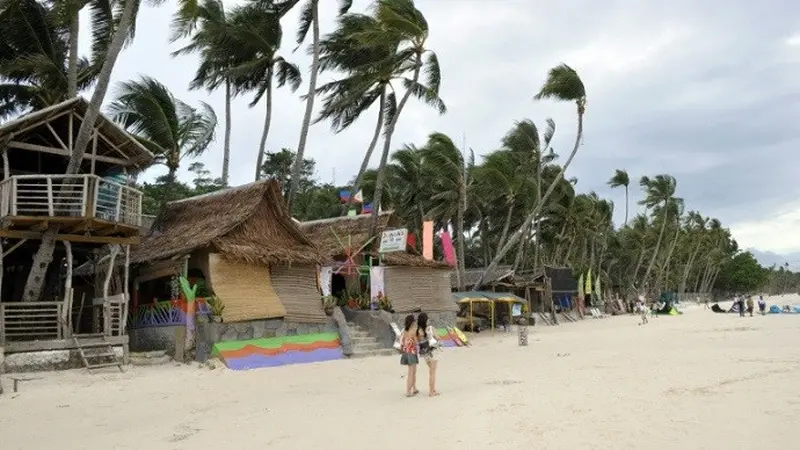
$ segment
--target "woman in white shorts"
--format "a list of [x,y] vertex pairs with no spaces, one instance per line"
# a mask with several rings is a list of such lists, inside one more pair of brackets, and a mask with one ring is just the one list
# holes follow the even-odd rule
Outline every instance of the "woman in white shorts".
[[419,314],[417,321],[418,326],[419,354],[427,363],[429,370],[429,396],[438,396],[439,394],[436,389],[436,378],[438,345],[431,345],[431,338],[435,339],[434,328],[428,325],[428,318],[425,312]]

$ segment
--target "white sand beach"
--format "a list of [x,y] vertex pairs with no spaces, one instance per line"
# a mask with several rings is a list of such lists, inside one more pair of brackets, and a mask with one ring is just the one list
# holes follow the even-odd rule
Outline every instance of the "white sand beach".
[[[42,378],[24,383],[19,394],[10,393],[10,382],[5,375],[6,394],[0,398],[0,447],[4,450],[31,449],[151,449],[315,449],[386,450],[418,448],[587,449],[796,449],[800,444],[797,425],[800,420],[800,315],[773,315],[741,318],[733,314],[715,314],[700,307],[688,308],[684,316],[653,318],[647,326],[637,326],[637,317],[627,316],[570,323],[557,327],[533,327],[528,347],[518,347],[514,334],[477,335],[471,348],[447,349],[441,358],[440,398],[404,398],[399,357],[381,357],[237,372],[173,365],[150,368],[129,368],[127,372],[87,375],[84,370],[30,375]],[[420,389],[428,380],[421,366]]]

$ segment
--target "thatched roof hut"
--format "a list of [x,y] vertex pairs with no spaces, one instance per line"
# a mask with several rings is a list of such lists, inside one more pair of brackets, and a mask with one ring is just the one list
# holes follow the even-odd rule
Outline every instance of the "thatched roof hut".
[[277,181],[265,180],[204,195],[168,203],[155,220],[148,236],[131,254],[131,263],[153,262],[187,255],[198,249],[210,247],[230,261],[254,264],[316,264],[326,260],[290,217]]
[[[330,218],[303,222],[299,222],[299,227],[320,250],[327,257],[332,259],[343,256],[345,252],[343,247],[348,245],[355,251],[362,247],[370,239],[371,215],[358,215]],[[424,258],[413,249],[408,248],[406,252],[396,252],[388,253],[382,256],[383,264],[391,266],[441,268],[449,268],[445,262],[428,260]],[[378,234],[387,229],[403,227],[397,216],[390,211],[380,213]]]

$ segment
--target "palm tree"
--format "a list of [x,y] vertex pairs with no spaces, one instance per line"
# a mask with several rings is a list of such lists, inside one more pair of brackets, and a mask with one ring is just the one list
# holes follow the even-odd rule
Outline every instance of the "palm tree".
[[197,110],[175,98],[165,86],[152,78],[144,76],[139,80],[121,83],[119,97],[109,107],[109,111],[113,118],[121,124],[157,157],[157,161],[165,165],[168,169],[167,179],[172,183],[176,182],[176,173],[182,160],[199,156],[207,150],[214,137],[214,133],[217,123],[217,118],[212,108],[207,104],[201,102],[201,108]]
[[190,42],[171,54],[175,56],[191,53],[199,53],[201,62],[190,85],[191,89],[205,88],[212,92],[224,84],[225,92],[225,121],[222,170],[221,177],[224,186],[229,184],[230,144],[232,120],[231,103],[233,95],[230,77],[226,74],[234,62],[234,58],[241,49],[240,43],[234,40],[229,19],[221,0],[182,0],[173,19],[171,42],[188,37]]
[[505,256],[521,238],[549,198],[576,154],[582,141],[583,129],[583,118],[586,107],[586,92],[582,81],[576,71],[564,63],[550,70],[546,81],[534,99],[554,99],[575,102],[578,116],[578,125],[574,147],[558,175],[548,188],[541,200],[528,215],[522,225],[509,239],[492,261],[474,285],[473,290],[483,284],[488,273],[493,272]]
[[363,14],[347,14],[340,17],[338,29],[321,41],[320,71],[331,70],[347,73],[345,78],[327,83],[318,89],[318,94],[325,95],[320,113],[314,123],[324,120],[330,120],[332,130],[336,133],[345,130],[376,103],[378,104],[377,123],[351,190],[356,193],[360,189],[363,178],[386,121],[387,114],[396,102],[390,81],[395,78],[397,69],[392,58],[396,53],[399,42],[394,40],[387,40],[366,48],[359,43],[358,37],[363,33],[378,26],[376,18]]
[[[413,0],[378,0],[375,9],[375,16],[378,26],[360,33],[357,37],[363,47],[369,49],[386,42],[399,42],[397,53],[390,58],[397,69],[397,75],[411,71],[411,78],[400,77],[405,91],[399,103],[390,107],[390,114],[384,132],[384,145],[379,165],[375,187],[375,204],[372,215],[372,236],[376,234],[379,222],[380,199],[384,186],[384,173],[392,143],[392,138],[399,118],[407,102],[412,95],[437,109],[440,114],[446,113],[446,106],[439,96],[441,77],[438,59],[435,53],[426,47],[429,34],[428,24],[423,14],[415,6]],[[427,76],[426,85],[419,82],[423,67]],[[376,63],[382,65],[388,63],[384,61]]]
[[87,88],[96,80],[97,69],[84,57],[71,62],[69,27],[64,25],[54,11],[42,3],[34,0],[20,0],[0,3],[0,51],[0,118],[7,117],[53,105],[76,95],[77,91]]
[[643,281],[646,287],[649,280],[649,276],[654,266],[661,244],[668,219],[669,209],[669,204],[675,194],[676,186],[676,182],[675,178],[669,175],[663,174],[651,179],[644,175],[640,180],[640,185],[645,189],[646,197],[639,203],[650,209],[662,206],[662,210],[661,225],[657,240],[651,258],[644,275]]
[[[292,178],[287,201],[290,212],[293,202],[298,191],[300,174],[304,158],[306,143],[311,122],[317,86],[317,80],[319,72],[320,46],[319,0],[307,0],[301,11],[300,18],[300,24],[297,35],[298,46],[303,44],[310,28],[312,32],[312,61],[308,92],[306,96],[306,105],[297,149],[295,162],[293,166]],[[298,0],[284,0],[277,3],[277,12],[281,17],[301,2]],[[340,0],[339,7],[339,14],[344,16],[352,6],[352,0]]]
[[607,183],[611,188],[616,188],[624,185],[625,191],[625,220],[623,226],[627,226],[628,221],[629,199],[629,184],[630,182],[628,173],[624,170],[616,169],[615,174]]
[[[108,88],[115,63],[132,29],[137,9],[139,5],[139,0],[124,0],[120,6],[121,8],[113,35],[97,77],[97,82],[77,135],[66,171],[67,175],[77,174],[87,147]],[[39,249],[33,258],[32,267],[27,279],[23,294],[23,301],[37,301],[41,295],[47,269],[52,261],[52,257],[59,229],[59,225],[50,225],[48,229],[43,233]]]
[[257,3],[236,7],[231,19],[238,54],[226,73],[238,92],[255,91],[254,97],[250,104],[252,108],[265,96],[265,116],[263,129],[256,160],[255,180],[260,179],[272,115],[272,105],[273,85],[280,87],[288,84],[293,92],[297,90],[301,83],[301,74],[299,68],[276,54],[282,39],[282,29],[279,21],[280,17],[274,10],[260,7]]

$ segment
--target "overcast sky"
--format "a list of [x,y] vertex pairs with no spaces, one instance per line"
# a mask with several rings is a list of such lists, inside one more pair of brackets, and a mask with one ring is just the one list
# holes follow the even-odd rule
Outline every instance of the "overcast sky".
[[[633,180],[666,172],[678,178],[678,196],[684,198],[688,208],[719,219],[732,230],[740,246],[781,253],[800,251],[800,129],[800,3],[784,0],[705,0],[701,2],[642,0],[416,0],[431,28],[429,47],[437,52],[442,66],[442,96],[450,110],[443,117],[424,105],[410,102],[399,121],[394,143],[422,143],[430,132],[441,131],[483,155],[497,148],[502,135],[519,119],[530,118],[540,125],[550,116],[558,123],[554,147],[563,156],[571,149],[576,126],[574,105],[532,101],[549,68],[564,61],[578,71],[585,83],[589,102],[585,124],[585,141],[567,175],[579,178],[578,189],[614,199],[617,222],[624,221],[624,193],[604,185],[617,168],[627,170]],[[179,46],[167,43],[175,1],[158,8],[146,7],[140,11],[136,40],[119,58],[113,77],[114,83],[147,74],[167,85],[177,97],[193,105],[202,100],[211,103],[220,118],[218,138],[202,161],[217,175],[221,169],[224,104],[222,94],[186,90],[198,62],[194,57],[171,58],[170,52]],[[306,153],[317,161],[319,180],[344,183],[353,176],[371,136],[375,115],[371,113],[347,131],[334,136],[324,122],[312,127]],[[264,116],[264,105],[248,108],[249,98],[239,98],[233,104],[231,184],[250,183]],[[296,147],[304,108],[299,95],[285,90],[277,91],[268,150]],[[281,54],[307,71],[310,60],[303,48],[293,53],[297,14],[291,14],[284,19],[285,37]],[[335,24],[335,0],[321,0],[322,33],[330,32]],[[641,196],[637,185],[631,187],[631,208]],[[363,12],[369,4],[368,0],[356,0],[354,11]],[[322,74],[321,82],[329,81],[334,75]]]

